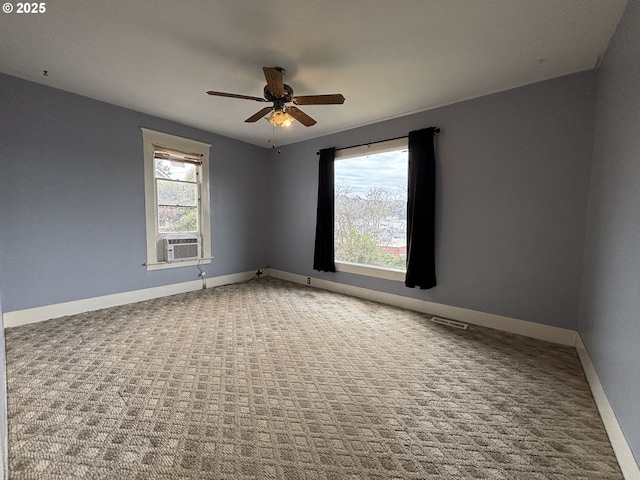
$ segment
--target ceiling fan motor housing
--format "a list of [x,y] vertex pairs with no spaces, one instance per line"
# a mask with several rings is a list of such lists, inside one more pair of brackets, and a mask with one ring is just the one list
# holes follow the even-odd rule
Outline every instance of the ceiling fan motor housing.
[[285,93],[283,96],[279,96],[273,93],[269,90],[268,85],[265,85],[263,92],[264,92],[264,98],[269,101],[276,103],[280,102],[284,104],[284,103],[288,103],[292,101],[293,95],[293,90],[288,84],[283,84]]

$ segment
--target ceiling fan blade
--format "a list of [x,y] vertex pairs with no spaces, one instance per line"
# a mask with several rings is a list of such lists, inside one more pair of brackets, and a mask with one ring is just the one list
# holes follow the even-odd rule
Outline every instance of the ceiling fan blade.
[[242,95],[229,93],[213,91],[208,91],[207,93],[208,95],[225,97],[242,99],[253,100],[261,102],[266,102],[267,100],[263,98],[251,96]]
[[296,107],[290,106],[286,108],[286,113],[288,113],[302,124],[307,127],[309,127],[317,123],[315,120]]
[[285,93],[283,75],[283,69],[276,67],[263,67],[263,70],[267,84],[268,90],[272,93],[277,96],[283,96]]
[[292,101],[297,105],[318,105],[339,104],[343,104],[345,100],[344,96],[340,94],[330,94],[326,95],[320,95],[298,96],[293,98]]
[[273,107],[265,107],[244,121],[248,123],[255,122],[260,119],[273,110]]

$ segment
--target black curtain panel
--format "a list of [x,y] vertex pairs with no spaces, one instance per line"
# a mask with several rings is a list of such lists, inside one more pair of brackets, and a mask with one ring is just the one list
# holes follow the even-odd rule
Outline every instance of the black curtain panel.
[[422,289],[428,289],[436,286],[435,265],[435,163],[434,142],[435,128],[427,128],[409,132],[408,200],[407,207],[407,237],[406,270],[405,285],[410,288],[420,287]]
[[317,217],[313,269],[321,271],[335,272],[334,233],[335,224],[334,201],[334,186],[335,182],[334,173],[335,148],[329,148],[320,150],[319,168],[318,191]]

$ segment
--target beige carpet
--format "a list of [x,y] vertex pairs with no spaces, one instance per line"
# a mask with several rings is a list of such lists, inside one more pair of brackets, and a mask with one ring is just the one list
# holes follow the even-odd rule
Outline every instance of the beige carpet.
[[425,315],[268,278],[242,284],[221,287],[9,329],[7,335],[11,479],[261,479],[622,479],[621,475],[574,349],[476,327],[463,331],[431,324]]

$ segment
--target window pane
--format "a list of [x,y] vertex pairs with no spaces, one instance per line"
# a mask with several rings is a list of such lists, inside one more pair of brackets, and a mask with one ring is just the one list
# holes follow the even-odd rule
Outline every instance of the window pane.
[[187,162],[173,161],[162,159],[158,159],[154,159],[155,167],[155,178],[176,180],[196,182],[196,177],[197,165],[193,163]]
[[168,180],[163,180],[157,179],[157,200],[159,205],[190,206],[197,206],[197,184],[179,182]]
[[159,206],[158,209],[158,225],[160,233],[191,232],[198,232],[198,219],[197,208],[189,207]]
[[406,149],[346,159],[335,160],[335,246],[336,260],[381,267],[406,270],[406,213],[408,161]]

